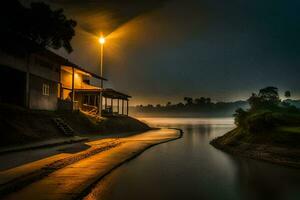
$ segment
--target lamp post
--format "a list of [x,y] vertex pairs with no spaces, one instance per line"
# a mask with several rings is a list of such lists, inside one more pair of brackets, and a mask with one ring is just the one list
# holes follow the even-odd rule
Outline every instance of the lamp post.
[[[103,77],[103,54],[104,48],[105,38],[101,35],[99,39],[99,42],[101,46],[100,65],[100,76]],[[102,91],[100,91],[99,108],[99,115],[101,118],[102,114]],[[103,81],[101,78],[101,89],[103,89]]]

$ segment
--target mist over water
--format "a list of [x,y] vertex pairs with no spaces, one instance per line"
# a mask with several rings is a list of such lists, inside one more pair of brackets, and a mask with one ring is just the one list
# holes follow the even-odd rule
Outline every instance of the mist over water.
[[181,128],[184,132],[183,138],[175,141],[156,146],[148,150],[135,159],[117,169],[98,184],[92,192],[92,199],[99,199],[114,200],[121,199],[142,200],[195,199],[213,199],[232,200],[249,199],[295,200],[300,198],[300,175],[299,171],[294,169],[254,160],[232,156],[214,148],[209,143],[212,139],[224,134],[235,127],[231,118],[153,118],[142,118],[141,120],[146,121],[156,127],[172,127]]
[[183,118],[185,117],[180,118],[176,117],[176,118],[150,117],[149,118],[145,117],[143,118],[137,118],[140,120],[148,124],[158,127],[165,127],[180,126],[192,125],[194,126],[202,124],[209,125],[222,125],[232,127],[234,123],[234,119],[230,117],[224,118]]

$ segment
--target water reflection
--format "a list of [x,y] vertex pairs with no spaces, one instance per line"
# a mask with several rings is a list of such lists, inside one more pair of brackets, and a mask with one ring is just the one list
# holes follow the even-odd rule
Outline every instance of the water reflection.
[[156,200],[169,199],[234,199],[300,199],[300,171],[263,162],[232,156],[216,149],[209,144],[210,140],[225,133],[235,127],[231,119],[194,119],[151,119],[147,120],[154,126],[175,127],[184,129],[184,136],[182,139],[160,145],[150,149],[137,158],[119,168],[98,184],[89,197],[89,199],[106,199],[110,200],[123,199],[141,199],[146,200],[158,199]]
[[239,159],[237,162],[238,169],[237,174],[237,185],[239,185],[241,190],[244,197],[248,199],[271,199],[275,200],[288,199],[300,199],[300,193],[299,189],[300,183],[300,171],[295,169],[278,166],[267,163],[257,162],[250,160],[243,159]]

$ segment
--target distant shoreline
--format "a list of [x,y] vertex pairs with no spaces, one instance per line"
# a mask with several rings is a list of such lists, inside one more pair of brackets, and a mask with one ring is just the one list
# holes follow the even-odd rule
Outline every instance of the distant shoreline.
[[216,114],[210,114],[192,113],[131,113],[132,116],[136,118],[233,118],[232,113],[228,114],[222,114],[224,115]]

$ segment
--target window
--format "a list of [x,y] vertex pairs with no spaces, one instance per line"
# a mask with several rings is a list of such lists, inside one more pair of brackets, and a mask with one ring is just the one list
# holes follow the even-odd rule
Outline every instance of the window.
[[45,96],[49,96],[50,91],[49,93],[50,88],[49,84],[43,84],[43,88],[42,89],[44,97]]

